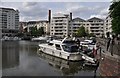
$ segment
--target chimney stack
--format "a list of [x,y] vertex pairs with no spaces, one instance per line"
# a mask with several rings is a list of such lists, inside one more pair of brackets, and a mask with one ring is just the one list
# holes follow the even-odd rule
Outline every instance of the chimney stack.
[[72,21],[72,12],[70,12],[70,21]]
[[51,20],[51,10],[49,10],[48,19],[49,24]]

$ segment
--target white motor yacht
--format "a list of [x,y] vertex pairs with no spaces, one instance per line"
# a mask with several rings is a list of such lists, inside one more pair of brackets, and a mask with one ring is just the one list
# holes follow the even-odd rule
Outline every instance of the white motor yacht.
[[66,60],[75,61],[82,60],[82,56],[78,50],[79,47],[75,44],[74,45],[72,41],[72,44],[69,40],[69,42],[65,40],[68,38],[65,38],[61,41],[57,40],[53,40],[48,43],[44,44],[39,44],[40,49],[39,50],[47,54],[48,54],[61,58]]

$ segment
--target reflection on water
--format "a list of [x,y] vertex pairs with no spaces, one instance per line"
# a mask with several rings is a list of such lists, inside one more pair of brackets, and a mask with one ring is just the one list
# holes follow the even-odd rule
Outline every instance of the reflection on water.
[[2,63],[3,67],[2,66],[3,73],[2,71],[3,76],[58,76],[67,75],[84,76],[94,76],[95,74],[95,70],[92,66],[92,68],[84,66],[83,67],[83,62],[69,62],[65,60],[48,55],[40,52],[38,56],[38,48],[39,50],[38,44],[40,43],[36,42],[28,42],[24,41],[16,42],[10,42],[6,41],[8,42],[3,42],[2,45],[2,57],[3,65]]
[[95,67],[90,67],[84,66],[84,61],[74,62],[69,61],[59,58],[46,54],[42,52],[38,51],[37,54],[39,55],[40,59],[42,59],[47,62],[50,66],[54,67],[56,70],[61,71],[63,75],[76,75],[74,74],[79,73],[79,71],[95,71]]
[[19,65],[19,43],[17,42],[13,42],[15,43],[11,42],[7,43],[9,42],[2,42],[2,69],[9,68],[11,68]]

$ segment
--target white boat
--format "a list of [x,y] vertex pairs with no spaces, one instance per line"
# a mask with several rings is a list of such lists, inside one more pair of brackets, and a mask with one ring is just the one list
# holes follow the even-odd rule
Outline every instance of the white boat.
[[22,39],[18,37],[11,37],[5,36],[0,40],[5,41],[17,41]]
[[32,38],[32,41],[41,41],[44,40],[42,41],[47,40],[47,37],[38,37],[36,38]]
[[94,58],[88,56],[88,55],[81,53],[82,56],[83,54],[82,59],[83,59],[90,63],[95,64],[97,60]]
[[91,40],[85,40],[81,42],[80,41],[80,45],[84,47],[89,47],[87,48],[92,50],[94,49],[92,48],[97,49],[96,44],[91,42],[93,41]]
[[57,40],[53,40],[51,41],[47,44],[39,44],[40,49],[39,50],[47,54],[48,54],[61,58],[66,60],[75,61],[82,60],[82,57],[79,51],[78,50],[79,47],[75,44],[72,43],[71,45],[70,42],[68,43],[69,42],[65,43],[66,38],[65,38],[61,41]]

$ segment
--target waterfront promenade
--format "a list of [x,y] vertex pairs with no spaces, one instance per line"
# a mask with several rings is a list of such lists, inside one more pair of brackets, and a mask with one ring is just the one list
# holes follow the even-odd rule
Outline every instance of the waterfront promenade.
[[107,51],[107,39],[99,39],[101,38],[97,39],[98,43],[100,46],[101,50],[98,52],[100,52],[99,56],[100,55],[102,59],[101,59],[99,67],[99,71],[101,76],[107,76],[105,77],[110,76],[115,76],[116,78],[120,76],[120,68],[119,70],[120,66],[120,41],[115,39],[114,42],[114,44],[111,44],[111,42]]

